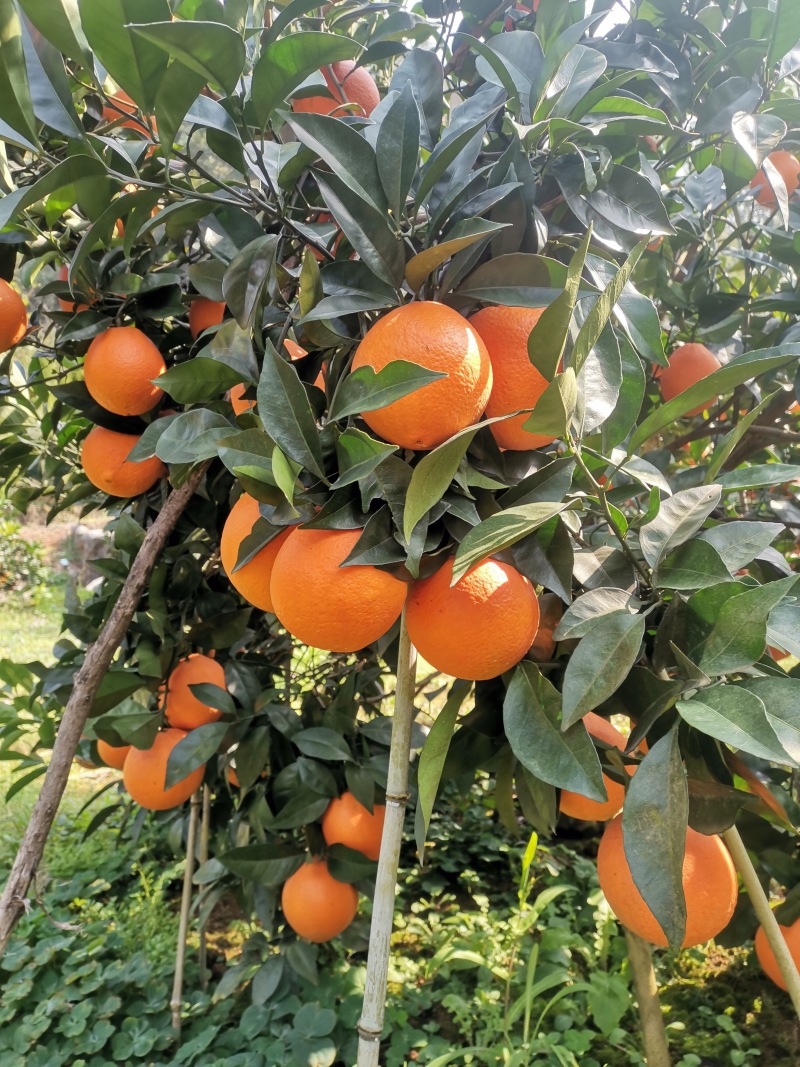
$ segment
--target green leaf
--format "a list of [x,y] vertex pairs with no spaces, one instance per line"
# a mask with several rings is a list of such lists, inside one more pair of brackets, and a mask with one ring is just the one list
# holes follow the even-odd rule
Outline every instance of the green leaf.
[[85,154],[76,154],[55,165],[33,184],[25,186],[5,195],[0,200],[0,229],[4,228],[14,217],[24,209],[54,193],[74,204],[82,192],[91,187],[97,178],[105,175],[105,168],[99,159]]
[[78,7],[78,0],[20,0],[20,6],[32,23],[56,49],[80,65],[91,68],[91,53],[82,29]]
[[440,59],[434,52],[419,48],[412,48],[395,70],[388,90],[402,92],[409,83],[418,104],[421,122],[419,142],[428,152],[432,151],[439,138],[442,119],[444,98],[443,71]]
[[717,584],[721,581],[730,581],[731,575],[719,553],[708,542],[698,539],[694,539],[669,552],[655,570],[653,579],[656,586],[676,590],[694,590]]
[[558,370],[566,347],[570,325],[578,296],[582,273],[592,236],[592,228],[590,224],[569,264],[564,290],[544,311],[537,322],[528,339],[528,352],[531,362],[548,381],[552,381]]
[[575,600],[565,612],[554,631],[554,637],[559,641],[581,638],[587,635],[601,617],[622,611],[627,611],[634,615],[640,610],[642,603],[638,598],[621,589],[605,587],[587,591]]
[[251,328],[267,295],[274,294],[276,287],[276,257],[279,245],[279,237],[275,234],[267,234],[248,243],[234,258],[227,269],[223,278],[223,297],[242,330]]
[[687,780],[681,757],[677,726],[650,748],[629,783],[622,818],[623,846],[635,884],[663,931],[671,948],[679,949],[685,935],[686,919],[686,906],[683,888],[683,864],[689,807]]
[[347,375],[339,384],[332,402],[329,417],[331,421],[337,421],[352,415],[382,408],[447,375],[443,372],[433,371],[404,360],[395,360],[378,372],[368,366],[361,367]]
[[655,518],[640,529],[640,546],[646,561],[653,567],[658,566],[668,553],[694,536],[711,513],[719,504],[721,493],[718,484],[680,491],[661,503],[659,511]]
[[407,197],[416,173],[420,143],[420,115],[411,84],[406,82],[388,108],[382,119],[375,144],[379,176],[391,211],[398,222],[404,218]]
[[348,744],[342,735],[331,729],[324,727],[313,727],[299,731],[293,736],[292,742],[304,755],[319,759],[337,761],[353,762],[353,756]]
[[415,820],[415,836],[420,862],[424,864],[425,840],[459,711],[472,687],[472,683],[457,679],[452,686],[446,702],[434,721],[420,753],[417,772],[418,795]]
[[[560,262],[543,256],[515,253],[494,258],[476,268],[465,280],[454,295],[469,301],[510,306],[540,307],[547,306],[559,296],[567,278],[567,267]],[[578,293],[595,293],[594,288],[589,288],[584,284]]]
[[764,397],[754,408],[739,420],[733,430],[723,438],[717,440],[710,463],[705,472],[704,483],[708,484],[719,481],[718,475],[733,450],[762,412],[767,409],[783,390],[779,389]]
[[536,402],[533,412],[523,425],[523,429],[532,433],[544,435],[555,438],[563,438],[567,434],[578,404],[578,389],[575,373],[572,367],[568,367],[564,373],[556,375]]
[[265,338],[264,358],[257,391],[258,413],[265,430],[287,455],[325,481],[324,464],[319,434],[306,391],[294,367],[279,355],[269,340]]
[[287,844],[254,844],[233,849],[219,856],[220,862],[236,876],[266,886],[280,886],[303,865],[306,853],[296,846]]
[[160,48],[129,29],[130,24],[161,23],[170,21],[170,11],[167,0],[80,0],[81,23],[91,49],[117,84],[146,112],[152,113],[159,85],[168,65],[168,57]]
[[169,150],[176,138],[179,129],[193,103],[206,84],[206,79],[179,60],[173,60],[161,80],[156,97],[155,112],[159,139],[165,151]]
[[717,611],[711,590],[695,593],[688,601],[690,612],[687,630],[687,652],[691,659],[710,677],[742,670],[749,667],[762,656],[766,645],[766,627],[769,614],[793,588],[798,579],[794,576],[748,590],[737,583],[729,583],[734,587],[732,595],[727,587],[715,587],[727,596]]
[[170,752],[167,764],[165,787],[169,789],[199,767],[203,766],[217,751],[229,728],[229,724],[224,722],[213,722],[193,728]]
[[296,30],[287,36],[271,41],[263,51],[253,70],[251,89],[251,98],[258,126],[266,127],[275,109],[287,100],[306,78],[322,67],[337,62],[357,57],[363,48],[357,41],[349,37],[320,32],[309,32]]
[[668,402],[660,405],[640,424],[631,437],[628,447],[628,454],[632,455],[651,437],[673,423],[678,418],[699,405],[708,402],[709,397],[730,393],[735,387],[762,374],[796,361],[800,355],[800,343],[788,343],[779,346],[749,352],[737,357]]
[[244,41],[240,34],[227,25],[208,21],[198,22],[181,19],[141,25],[133,18],[130,30],[135,37],[145,40],[170,57],[177,60],[209,81],[219,85],[229,94],[233,93],[243,69],[246,55]]
[[779,463],[765,464],[738,468],[719,475],[715,481],[727,492],[788,484],[800,478],[800,465],[794,465]]
[[767,638],[769,643],[785,650],[800,660],[800,603],[783,601],[770,614],[768,620]]
[[691,699],[677,702],[676,707],[682,718],[692,726],[704,733],[738,749],[774,763],[785,764],[792,762],[782,747],[769,721],[764,703],[756,694],[734,685],[725,685],[702,689]]
[[436,184],[444,175],[460,154],[473,139],[478,137],[487,124],[490,117],[498,111],[503,104],[499,103],[486,112],[486,110],[476,118],[453,132],[448,131],[438,143],[420,172],[420,180],[415,195],[415,203],[419,205],[424,203]]
[[26,140],[38,147],[37,128],[24,54],[22,36],[22,25],[13,0],[0,0],[0,113],[3,123],[16,133],[23,135]]
[[75,109],[63,57],[34,26],[26,22],[23,28],[23,44],[29,84],[34,112],[39,121],[70,138],[82,139],[85,134]]
[[734,137],[756,167],[760,167],[766,157],[779,146],[787,131],[787,124],[776,115],[764,114],[749,114],[742,112],[734,115],[731,122],[731,129]]
[[509,223],[497,223],[477,218],[460,221],[449,233],[445,240],[413,256],[406,265],[405,276],[412,291],[417,292],[429,274],[459,251],[489,237],[496,232],[507,227]]
[[339,478],[332,484],[331,489],[339,489],[367,477],[387,456],[397,451],[397,446],[378,441],[363,431],[350,426],[337,440],[336,447],[339,471]]
[[230,422],[223,416],[204,408],[182,413],[170,420],[168,425],[156,443],[156,455],[166,463],[177,464],[194,463],[217,456],[219,441],[231,434],[232,428]]
[[452,584],[454,584],[476,564],[513,544],[532,533],[550,519],[573,506],[570,501],[556,502],[540,502],[522,505],[499,512],[484,520],[466,534],[458,548],[454,562]]
[[563,700],[563,728],[568,728],[611,696],[621,684],[639,657],[641,643],[644,636],[645,620],[642,615],[634,615],[624,610],[602,616],[581,640],[567,663],[562,686]]
[[613,312],[632,273],[648,243],[649,237],[643,239],[635,247],[613,278],[600,295],[582,325],[573,347],[571,364],[577,373],[601,335]]
[[800,762],[800,679],[794,678],[771,677],[765,678],[745,679],[740,686],[760,698],[765,707],[768,719],[781,745],[794,763]]
[[241,373],[216,360],[198,356],[190,360],[175,365],[159,377],[157,384],[179,404],[188,404],[201,403],[218,397],[233,385],[241,382],[242,377]]
[[416,525],[442,497],[449,487],[469,446],[478,430],[478,427],[470,427],[458,433],[423,457],[414,469],[408,489],[403,515],[403,536],[409,544]]
[[674,232],[659,192],[655,190],[646,177],[629,168],[616,164],[607,185],[586,193],[583,198],[586,206],[617,229],[630,234],[673,234]]
[[[351,884],[360,882],[375,877],[377,870],[377,863],[367,857],[363,853],[342,844],[334,844],[327,847],[327,861],[329,873],[338,881]],[[330,1013],[336,1021],[336,1014],[331,1011]]]
[[776,8],[769,47],[767,54],[767,68],[771,68],[776,63],[794,47],[800,39],[800,10],[797,5],[790,0],[777,0]]
[[782,523],[737,520],[731,523],[722,523],[699,534],[699,541],[712,545],[730,571],[736,571],[744,567],[768,547],[784,528]]
[[515,670],[505,696],[503,711],[504,730],[515,756],[524,767],[539,779],[553,786],[577,792],[593,800],[606,801],[607,794],[597,753],[583,723],[579,721],[565,730],[561,722],[561,699],[559,693],[534,664],[523,661]]

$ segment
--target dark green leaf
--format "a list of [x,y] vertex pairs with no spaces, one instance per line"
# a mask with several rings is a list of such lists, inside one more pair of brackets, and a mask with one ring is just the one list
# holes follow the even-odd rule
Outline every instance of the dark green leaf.
[[743,688],[760,698],[766,710],[769,721],[781,745],[796,765],[800,762],[800,679],[792,678],[771,677],[765,678],[746,679],[740,684]]
[[294,90],[310,75],[326,65],[356,57],[362,49],[358,42],[348,37],[326,33],[296,30],[287,36],[271,41],[263,51],[253,71],[251,89],[251,98],[258,124],[266,128],[274,110],[289,98]]
[[458,548],[453,567],[453,584],[476,564],[529,535],[550,519],[571,507],[570,502],[561,501],[556,503],[542,502],[522,505],[499,512],[486,519],[467,533]]
[[327,857],[328,869],[333,878],[344,883],[354,883],[375,877],[377,870],[377,863],[367,857],[363,853],[341,844],[333,844],[327,848]]
[[92,51],[115,81],[145,112],[152,112],[160,82],[167,68],[168,57],[159,47],[127,28],[131,24],[160,23],[169,22],[170,12],[167,0],[80,0],[81,23]]
[[55,47],[59,51],[80,65],[91,68],[91,53],[81,26],[77,0],[20,0],[20,6],[32,23]]
[[240,34],[227,25],[209,21],[197,22],[179,19],[142,26],[139,14],[131,12],[135,16],[128,21],[136,23],[129,28],[134,37],[146,41],[170,57],[179,61],[205,79],[219,85],[229,94],[233,93],[243,69],[246,55],[244,41]]
[[319,435],[306,391],[294,367],[279,355],[269,340],[265,338],[265,349],[263,365],[257,391],[259,416],[267,432],[287,455],[320,477],[324,479],[324,463]]
[[694,536],[720,501],[721,493],[718,484],[680,491],[662,503],[657,516],[640,529],[640,545],[646,561],[653,567],[657,567],[667,554]]
[[470,444],[479,428],[471,427],[458,433],[423,457],[414,469],[407,493],[403,517],[403,535],[406,542],[410,542],[413,531],[419,520],[437,504],[449,487]]
[[251,328],[267,295],[273,294],[276,286],[276,256],[280,239],[274,234],[266,234],[248,243],[231,262],[223,278],[223,297],[242,330]]
[[563,727],[568,728],[577,722],[588,712],[593,710],[616,691],[638,658],[645,628],[645,617],[622,610],[601,617],[581,640],[568,662],[563,681]]
[[654,581],[657,586],[677,590],[690,590],[699,589],[716,584],[721,581],[729,581],[732,576],[719,554],[711,544],[699,539],[694,539],[669,552],[659,564],[654,573]]
[[211,400],[219,396],[233,385],[241,381],[241,373],[213,359],[208,359],[200,356],[172,367],[159,377],[157,384],[179,404],[193,404]]
[[554,632],[554,637],[560,641],[584,637],[593,628],[600,617],[623,611],[636,614],[643,604],[637,598],[621,589],[611,588],[599,588],[584,593],[574,601],[570,607],[566,610]]
[[232,433],[231,423],[221,415],[204,408],[182,413],[170,420],[164,432],[160,435],[156,444],[156,453],[163,462],[176,464],[193,463],[216,456],[219,442]]
[[444,98],[443,72],[440,60],[434,52],[419,48],[415,48],[408,52],[402,63],[396,68],[389,86],[390,91],[403,92],[408,83],[418,103],[421,118],[420,143],[428,152],[432,151],[438,139],[442,121]]
[[330,419],[338,421],[348,416],[382,408],[447,375],[443,372],[433,371],[404,360],[395,360],[378,372],[368,366],[361,367],[347,375],[338,386],[330,409]]
[[38,145],[36,122],[23,49],[22,25],[13,0],[0,0],[0,90],[0,113],[3,125],[23,137],[34,145]]
[[570,261],[563,292],[544,310],[528,338],[528,352],[531,362],[548,381],[552,381],[561,363],[569,334],[570,325],[578,296],[580,283],[587,252],[592,238],[592,229],[590,225]]
[[169,789],[199,767],[203,766],[217,751],[229,727],[226,722],[213,722],[193,728],[170,752],[167,764],[165,787]]
[[533,412],[523,425],[524,429],[529,432],[555,438],[565,437],[568,431],[578,403],[578,387],[573,367],[568,367],[564,373],[555,376],[537,401]]
[[306,853],[294,845],[274,844],[256,844],[232,849],[218,857],[226,868],[238,877],[267,886],[279,886],[302,866]]
[[339,477],[332,485],[332,489],[338,489],[365,478],[390,454],[397,451],[397,446],[384,443],[377,440],[359,429],[350,427],[337,440],[336,447],[339,471]]
[[764,551],[783,530],[783,524],[777,523],[739,520],[733,523],[722,523],[699,534],[699,541],[712,545],[730,571],[736,571],[744,567]]
[[585,320],[574,343],[572,354],[572,365],[577,373],[599,338],[610,318],[634,269],[647,245],[649,238],[644,238],[636,246],[600,295]]
[[472,687],[471,683],[457,679],[453,684],[444,707],[436,717],[420,754],[417,773],[418,793],[415,822],[415,835],[420,862],[424,862],[425,840],[441,778],[460,708]]
[[727,492],[779,485],[788,484],[800,478],[800,465],[795,465],[779,463],[770,463],[740,468],[725,472],[717,477],[716,482],[723,487],[723,491]]
[[407,81],[389,107],[381,122],[376,141],[376,155],[379,175],[389,206],[397,221],[404,217],[406,200],[416,172],[420,143],[420,115],[411,84]]
[[349,746],[341,735],[333,730],[325,727],[314,727],[302,730],[295,734],[292,740],[304,755],[320,759],[338,761],[353,762],[353,757]]
[[781,746],[769,721],[764,703],[756,694],[734,685],[726,685],[702,689],[691,699],[677,702],[676,707],[682,718],[692,726],[706,734],[736,748],[768,761],[786,764],[792,762]]

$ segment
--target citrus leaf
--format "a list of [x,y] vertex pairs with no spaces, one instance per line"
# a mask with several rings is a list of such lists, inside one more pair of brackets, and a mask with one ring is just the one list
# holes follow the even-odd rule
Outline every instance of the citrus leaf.
[[346,36],[320,32],[311,32],[294,30],[291,34],[271,42],[264,48],[252,74],[251,99],[258,125],[266,127],[275,109],[287,100],[293,91],[307,78],[322,67],[337,62],[354,58],[363,50],[358,42]]
[[415,822],[415,836],[420,862],[424,863],[425,840],[441,778],[460,708],[472,688],[472,683],[464,680],[456,680],[452,686],[445,705],[434,720],[419,757],[417,774],[418,794]]
[[452,229],[445,240],[413,256],[406,265],[405,276],[410,287],[414,292],[418,291],[429,274],[457,252],[489,237],[494,233],[509,226],[509,223],[497,223],[478,218],[462,220]]
[[182,19],[151,23],[142,26],[135,17],[128,21],[133,24],[127,27],[134,36],[147,41],[174,60],[178,60],[186,67],[200,75],[205,79],[219,85],[230,95],[234,92],[245,62],[246,52],[243,38],[232,28],[219,22],[205,21],[199,22]]
[[454,584],[476,564],[527,536],[558,514],[575,506],[571,501],[556,502],[540,502],[522,505],[502,511],[484,520],[466,534],[458,548],[454,562],[452,584]]
[[257,390],[258,414],[266,431],[288,456],[324,480],[324,463],[321,444],[313,412],[305,389],[294,367],[279,355],[269,340],[265,338],[265,348],[263,364]]
[[582,273],[592,236],[591,223],[569,263],[564,289],[561,294],[547,306],[532,330],[528,340],[528,354],[531,362],[549,382],[553,380],[561,363],[569,334],[570,325],[578,296]]
[[153,43],[132,32],[128,27],[131,23],[146,24],[170,22],[170,11],[167,0],[80,0],[81,24],[91,49],[117,84],[146,112],[152,112],[158,88],[168,64],[168,56]]
[[613,694],[622,683],[638,658],[645,628],[645,617],[622,610],[601,617],[581,640],[567,663],[562,687],[563,699],[563,728],[567,729]]
[[764,702],[755,694],[733,684],[701,689],[692,699],[680,701],[675,705],[682,718],[696,729],[733,747],[774,763],[789,764],[793,762],[782,747],[768,719]]
[[432,371],[404,360],[395,360],[378,372],[368,365],[351,372],[339,385],[331,406],[329,417],[333,421],[364,412],[382,408],[447,375],[443,372]]
[[403,515],[403,536],[409,544],[414,529],[418,522],[442,497],[449,487],[470,444],[480,427],[474,426],[461,431],[422,458],[414,469],[408,489]]

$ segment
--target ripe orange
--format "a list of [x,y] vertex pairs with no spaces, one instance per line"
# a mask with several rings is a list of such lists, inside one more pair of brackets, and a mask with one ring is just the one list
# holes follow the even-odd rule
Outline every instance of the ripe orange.
[[528,652],[529,657],[538,662],[546,662],[552,660],[557,646],[553,634],[563,614],[564,606],[560,597],[552,593],[544,593],[538,597],[540,613],[539,626],[533,642]]
[[[58,300],[62,311],[70,313],[77,314],[88,309],[88,304],[59,297]],[[61,268],[58,275],[59,280],[63,282],[68,282],[69,266],[65,263]]]
[[359,802],[351,792],[344,792],[342,796],[331,801],[322,818],[322,832],[327,845],[342,844],[349,848],[359,851],[372,860],[378,860],[386,810],[385,805],[374,805],[372,813]]
[[[759,926],[755,936],[755,950],[758,961],[765,974],[780,988],[785,991],[788,987],[781,972],[773,951],[767,940],[763,926]],[[779,926],[795,964],[800,968],[800,918],[789,926]]]
[[220,543],[220,555],[223,568],[234,588],[250,603],[264,611],[274,611],[270,591],[270,583],[274,561],[279,550],[291,533],[291,528],[286,529],[258,551],[252,559],[238,570],[234,570],[242,542],[249,536],[260,515],[258,501],[244,492],[234,505],[223,527]]
[[531,582],[512,566],[490,558],[477,564],[451,588],[454,557],[450,557],[432,576],[412,583],[406,609],[406,620],[410,638],[422,657],[434,668],[451,676],[474,680],[493,678],[514,666],[530,648],[538,628],[540,613],[537,599]]
[[[488,418],[497,417],[524,408],[534,408],[549,383],[530,361],[527,346],[529,335],[541,316],[543,308],[535,308],[494,306],[482,309],[470,318],[470,323],[481,337],[489,354],[492,370],[492,387],[485,414]],[[491,432],[500,446],[507,449],[524,451],[539,448],[552,442],[554,437],[527,432],[522,428],[530,414],[523,414],[491,426]]]
[[[255,407],[257,401],[244,399],[244,395],[248,386],[243,382],[232,387],[229,391],[229,398],[235,415],[241,415]],[[287,338],[283,342],[293,362],[307,355],[307,351],[291,339]],[[320,387],[324,389],[324,379],[321,371],[315,383],[319,386],[322,379],[322,383]]]
[[[768,161],[774,165],[783,180],[787,193],[790,198],[800,184],[800,161],[788,150],[782,149],[772,153],[767,156]],[[758,191],[755,198],[760,205],[770,208],[777,208],[777,198],[767,179],[764,169],[760,168],[749,184],[751,188]]]
[[117,746],[113,746],[101,739],[97,739],[97,748],[98,756],[106,766],[116,769],[122,770],[124,766],[125,760],[131,748],[131,745]]
[[4,352],[21,341],[25,335],[28,325],[27,314],[23,300],[20,296],[5,279],[0,279],[0,352]]
[[[603,778],[609,798],[604,802],[592,800],[578,793],[566,790],[561,791],[560,812],[572,818],[587,821],[606,821],[612,818],[621,810],[625,796],[625,789],[623,785],[604,774]],[[626,738],[609,721],[593,712],[589,712],[583,717],[583,721],[590,735],[623,751],[627,743]]]
[[167,370],[164,361],[158,349],[148,337],[134,326],[124,327],[111,327],[95,338],[90,345],[84,361],[84,378],[87,389],[93,398],[107,410],[120,415],[141,415],[151,410],[163,395],[163,391],[151,381]]
[[354,652],[380,638],[396,621],[401,614],[407,586],[389,573],[370,565],[339,567],[361,536],[361,530],[320,530],[295,527],[279,550],[273,565],[270,589],[274,612],[284,627],[302,643],[332,652]]
[[416,301],[390,311],[372,326],[357,349],[351,369],[370,366],[379,371],[396,360],[405,360],[448,375],[379,410],[362,413],[362,418],[373,430],[387,441],[410,449],[431,449],[444,442],[460,430],[478,421],[486,408],[492,385],[492,370],[488,352],[476,330],[457,312],[441,303]]
[[[327,115],[336,113],[361,115],[368,117],[380,101],[380,95],[376,84],[370,73],[363,67],[357,67],[355,60],[344,60],[322,68],[322,73],[331,96],[311,96],[294,99],[292,106],[294,112]],[[340,107],[346,103],[358,105],[355,109]]]
[[[687,913],[686,931],[682,947],[686,948],[705,943],[721,932],[728,924],[736,905],[738,894],[737,874],[729,853],[718,836],[706,836],[688,827],[682,877]],[[623,847],[622,816],[618,815],[608,823],[600,842],[597,864],[601,889],[618,920],[645,940],[662,947],[667,945],[666,937],[635,885]]]
[[178,663],[168,677],[164,707],[167,720],[170,726],[187,731],[218,720],[221,716],[222,712],[205,704],[192,693],[190,686],[203,683],[212,684],[222,689],[226,689],[224,669],[215,659],[195,652]]
[[352,885],[337,881],[329,872],[327,864],[324,860],[317,858],[305,864],[284,883],[281,898],[281,904],[286,922],[299,936],[313,942],[320,943],[330,941],[350,925],[356,914],[358,905],[358,893]]
[[166,466],[156,456],[138,462],[128,461],[127,457],[139,440],[139,435],[124,434],[96,426],[89,433],[83,442],[81,460],[84,472],[93,485],[112,496],[123,497],[137,496],[151,488],[167,471]]
[[[532,0],[532,2],[522,2],[520,0],[515,5],[515,10],[527,14],[538,12],[539,0]],[[504,27],[506,31],[514,30],[516,25],[514,20],[508,15],[505,20]]]
[[[116,124],[117,128],[122,127],[132,129],[143,135],[148,131],[145,123],[138,118],[138,106],[126,92],[120,88],[109,97],[110,102],[102,108],[102,118],[107,122]],[[155,120],[151,117],[152,128],[157,132]],[[124,115],[131,117],[122,119]]]
[[149,810],[160,811],[178,807],[192,795],[202,783],[205,767],[198,768],[169,788],[165,788],[167,764],[170,754],[174,748],[187,734],[184,730],[169,728],[158,733],[151,748],[147,750],[131,749],[126,758],[123,770],[123,783],[131,798],[142,807]]
[[191,302],[188,315],[189,327],[194,340],[207,329],[222,322],[225,314],[226,306],[223,302],[219,302],[200,297]]
[[[697,343],[689,343],[677,347],[668,358],[670,365],[666,368],[659,368],[656,373],[663,399],[666,403],[720,368],[721,364],[717,359],[704,345]],[[685,414],[689,416],[700,414],[714,398],[710,396],[705,402]]]

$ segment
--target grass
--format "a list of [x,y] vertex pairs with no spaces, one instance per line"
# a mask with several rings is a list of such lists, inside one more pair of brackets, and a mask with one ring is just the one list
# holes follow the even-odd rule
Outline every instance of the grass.
[[23,663],[39,660],[47,664],[54,663],[53,647],[61,632],[61,617],[64,601],[64,585],[55,583],[39,588],[35,594],[9,592],[4,593],[0,605],[0,657]]

